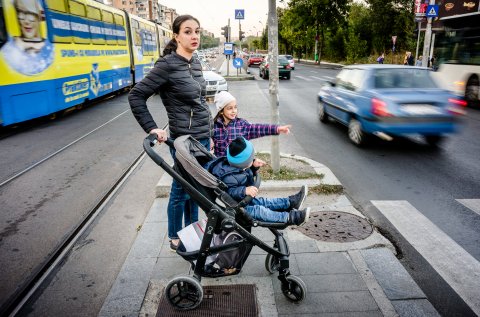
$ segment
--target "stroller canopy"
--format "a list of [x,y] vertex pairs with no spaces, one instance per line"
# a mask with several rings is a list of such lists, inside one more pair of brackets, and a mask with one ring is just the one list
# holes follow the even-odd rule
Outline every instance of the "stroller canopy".
[[217,188],[221,182],[217,178],[207,171],[199,162],[199,160],[205,163],[216,158],[215,156],[208,151],[202,144],[190,135],[185,135],[175,139],[174,144],[176,152],[176,158],[185,170],[188,173],[203,186],[211,188]]

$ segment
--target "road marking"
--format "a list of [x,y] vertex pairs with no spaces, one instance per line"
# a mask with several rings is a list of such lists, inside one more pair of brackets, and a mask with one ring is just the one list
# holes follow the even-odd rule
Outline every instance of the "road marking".
[[372,201],[372,203],[395,227],[402,235],[430,264],[467,304],[477,315],[480,315],[480,298],[479,294],[480,286],[480,263],[447,235],[436,226],[407,201]]
[[296,78],[299,78],[307,81],[311,81],[313,80],[299,75],[295,75]]
[[321,79],[321,77],[313,76],[308,76],[310,77],[318,80],[325,81],[326,81],[326,79],[322,77]]
[[473,211],[480,215],[480,199],[456,199],[456,201],[457,201]]

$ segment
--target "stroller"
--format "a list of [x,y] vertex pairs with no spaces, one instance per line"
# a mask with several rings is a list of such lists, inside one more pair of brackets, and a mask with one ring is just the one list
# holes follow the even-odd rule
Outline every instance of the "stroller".
[[[199,250],[187,252],[181,241],[176,252],[191,264],[193,276],[182,276],[172,279],[165,288],[165,295],[168,302],[175,308],[179,310],[190,310],[199,306],[203,298],[203,289],[200,283],[202,277],[218,277],[238,274],[249,255],[253,246],[257,246],[268,253],[265,262],[265,269],[272,274],[278,271],[278,278],[281,282],[281,289],[286,298],[294,303],[304,300],[307,290],[305,283],[298,277],[290,274],[289,267],[289,251],[287,243],[280,230],[285,228],[289,225],[282,223],[267,223],[252,219],[243,209],[252,199],[250,195],[239,203],[227,194],[227,186],[201,166],[216,158],[199,142],[188,134],[174,140],[168,139],[165,143],[176,150],[176,157],[172,168],[153,148],[157,141],[157,136],[153,134],[145,138],[143,145],[146,152],[153,160],[157,164],[176,180],[207,215],[206,225]],[[234,254],[235,264],[224,270],[213,270],[206,264],[207,258],[227,253]],[[271,231],[275,239],[273,247],[266,244],[251,233],[251,227],[266,227]],[[231,233],[236,233],[237,238],[216,246],[212,241],[219,236]],[[258,174],[255,180],[255,186],[259,188],[261,180]]]

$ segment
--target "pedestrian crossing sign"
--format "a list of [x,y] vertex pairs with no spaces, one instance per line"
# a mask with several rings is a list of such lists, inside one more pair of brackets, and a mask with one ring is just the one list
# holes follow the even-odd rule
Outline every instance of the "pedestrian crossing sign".
[[426,13],[427,18],[428,17],[437,17],[438,15],[439,8],[438,5],[428,5]]
[[244,11],[246,10],[242,9],[235,9],[235,19],[242,19],[246,18],[244,16]]

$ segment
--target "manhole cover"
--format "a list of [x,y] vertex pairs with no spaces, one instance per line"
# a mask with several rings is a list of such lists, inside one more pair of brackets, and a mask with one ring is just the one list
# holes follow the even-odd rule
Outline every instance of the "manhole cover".
[[373,232],[373,229],[369,222],[365,219],[349,213],[333,211],[326,212],[313,212],[310,216],[310,220],[301,227],[297,227],[296,229],[311,238],[324,241],[333,242],[350,242],[365,239]]
[[195,310],[181,311],[177,310],[170,305],[163,294],[158,308],[156,317],[161,317],[172,316],[179,317],[239,317],[254,317],[258,316],[258,310],[256,296],[256,286],[252,284],[240,284],[236,285],[223,285],[203,286],[204,296],[200,305]]

